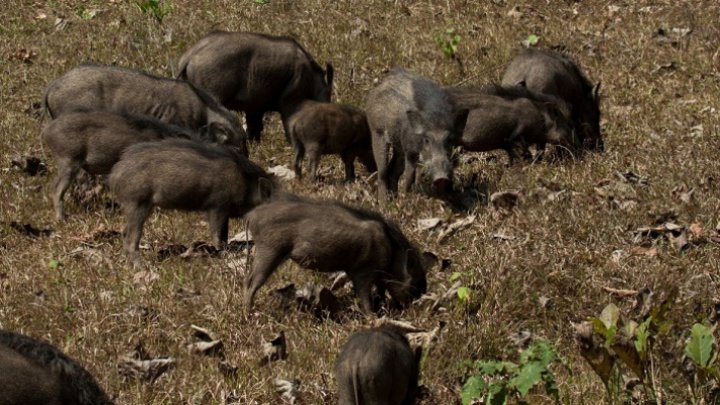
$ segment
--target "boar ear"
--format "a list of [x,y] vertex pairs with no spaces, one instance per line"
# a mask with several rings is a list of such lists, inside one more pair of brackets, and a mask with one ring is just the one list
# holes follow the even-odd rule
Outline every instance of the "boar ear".
[[208,126],[208,137],[210,141],[214,141],[220,144],[224,144],[228,143],[229,139],[229,132],[227,127],[223,124],[216,122],[211,122]]
[[418,135],[422,135],[426,130],[426,125],[425,120],[419,112],[415,110],[408,110],[406,113],[411,128],[414,134]]
[[469,113],[469,109],[462,109],[457,112],[455,117],[454,124],[454,132],[459,135],[463,133],[467,120]]
[[326,79],[328,86],[329,90],[332,91],[332,87],[334,78],[334,68],[333,66],[329,61],[326,65]]
[[433,267],[437,264],[439,260],[437,255],[431,252],[427,251],[424,251],[422,255],[425,266],[423,266],[427,269],[429,269]]

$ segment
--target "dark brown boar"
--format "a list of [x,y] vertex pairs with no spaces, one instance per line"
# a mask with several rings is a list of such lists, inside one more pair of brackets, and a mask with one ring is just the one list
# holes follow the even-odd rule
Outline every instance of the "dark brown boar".
[[330,102],[333,79],[333,66],[328,63],[325,71],[315,60],[311,54],[292,38],[245,32],[233,32],[215,31],[202,38],[182,55],[179,62],[179,78],[187,80],[218,98],[223,105],[230,109],[245,112],[248,133],[251,140],[259,140],[263,127],[264,112],[275,111],[280,113],[287,137],[289,137],[287,121],[303,100]]
[[580,141],[587,149],[601,151],[605,148],[600,129],[600,99],[599,94],[600,82],[593,85],[574,60],[569,56],[563,53],[553,51],[528,48],[515,57],[508,66],[502,78],[502,85],[516,85],[521,84],[533,91],[554,96],[566,102],[572,113],[573,126],[576,128]]
[[199,131],[209,131],[215,139],[227,138],[227,144],[241,148],[247,156],[247,136],[237,115],[223,107],[216,99],[206,92],[184,81],[154,76],[140,71],[122,68],[87,64],[76,67],[51,83],[46,90],[44,103],[49,116],[53,119],[67,113],[79,110],[100,110],[131,114],[152,116],[166,123]]
[[374,212],[348,206],[336,201],[315,201],[287,195],[272,200],[256,208],[247,215],[250,230],[255,242],[256,251],[252,271],[245,277],[245,310],[251,309],[256,291],[261,287],[279,266],[289,258],[303,267],[322,272],[344,271],[352,282],[362,310],[367,313],[372,311],[372,285],[376,286],[383,293],[386,286],[396,305],[406,305],[427,291],[426,272],[432,264],[433,258],[428,254],[423,254],[407,239],[396,225]]
[[64,405],[68,404],[87,405],[108,405],[113,403],[89,372],[54,346],[11,331],[0,330],[0,405]]
[[419,163],[423,163],[430,176],[437,191],[446,192],[451,188],[453,169],[451,154],[457,138],[462,134],[468,113],[467,109],[457,110],[443,89],[428,78],[415,75],[401,68],[395,68],[388,73],[377,86],[368,95],[366,103],[366,113],[372,136],[373,152],[378,170],[378,198],[382,201],[387,200],[388,194],[397,191],[399,177],[404,174],[404,190],[409,191],[416,180],[416,170]]
[[579,146],[570,118],[570,114],[563,103],[553,97],[535,93],[522,86],[508,86],[488,85],[478,88],[445,88],[457,106],[471,109],[463,134],[456,143],[468,151],[478,152],[503,149],[508,153],[511,165],[516,158],[516,148],[521,146],[525,155],[529,157],[528,145],[535,145],[539,152],[543,152],[547,143],[559,145],[573,151]]
[[144,223],[154,206],[171,209],[206,212],[213,241],[218,246],[227,242],[229,217],[241,217],[272,194],[274,184],[270,176],[244,156],[226,147],[199,143],[188,140],[167,139],[160,141],[135,144],[124,151],[120,160],[113,168],[109,177],[110,188],[115,194],[127,217],[127,225],[124,232],[126,249],[132,262],[138,259],[137,251]]
[[335,364],[335,375],[338,388],[338,405],[409,405],[414,404],[417,396],[421,350],[413,352],[405,335],[394,327],[384,325],[379,327],[354,333],[345,344]]
[[355,181],[354,161],[357,157],[369,172],[376,171],[371,144],[370,133],[365,114],[361,110],[348,105],[309,101],[304,101],[297,112],[291,116],[289,122],[290,138],[295,151],[295,160],[294,167],[296,175],[301,177],[301,165],[303,158],[307,153],[310,176],[317,181],[317,169],[321,156],[327,154],[339,154],[345,166],[346,181]]
[[93,175],[101,175],[108,174],[124,150],[133,144],[170,138],[181,138],[222,142],[226,139],[213,139],[211,134],[201,134],[194,131],[165,123],[148,116],[139,116],[101,111],[78,111],[63,115],[45,125],[41,132],[42,139],[47,144],[55,158],[57,167],[57,174],[52,184],[52,197],[58,221],[65,218],[63,198],[66,191],[81,169]]

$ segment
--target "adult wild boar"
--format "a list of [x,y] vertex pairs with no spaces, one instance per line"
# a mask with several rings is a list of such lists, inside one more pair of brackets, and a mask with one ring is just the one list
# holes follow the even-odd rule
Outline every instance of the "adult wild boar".
[[213,242],[217,246],[227,242],[229,217],[240,217],[271,196],[273,189],[273,179],[258,166],[230,148],[180,139],[166,139],[161,141],[140,143],[130,147],[123,152],[121,159],[113,168],[109,177],[110,188],[115,194],[127,217],[127,225],[124,231],[125,247],[131,260],[136,261],[138,257],[138,247],[144,223],[154,207],[191,211],[206,211]]
[[251,310],[255,294],[279,266],[289,258],[303,267],[322,272],[344,271],[351,280],[362,310],[367,313],[372,311],[372,285],[376,286],[383,296],[386,287],[396,305],[406,305],[426,292],[426,271],[433,265],[431,254],[423,254],[406,238],[398,227],[375,212],[348,206],[336,201],[316,201],[285,195],[259,206],[247,215],[250,230],[254,238],[256,251],[252,271],[245,277],[245,310]]
[[568,55],[553,51],[528,48],[522,52],[511,61],[504,74],[502,80],[502,85],[514,85],[521,84],[533,91],[554,96],[566,102],[571,110],[573,122],[580,140],[585,147],[591,150],[602,151],[604,147],[599,124],[600,119],[599,96],[600,81],[594,86],[574,60]]
[[[166,138],[180,138],[212,141],[222,143],[227,141],[222,133],[211,131],[207,133],[197,133],[188,129],[164,123],[152,117],[116,113],[104,111],[78,111],[64,114],[44,126],[41,132],[42,139],[49,147],[56,160],[57,174],[52,184],[52,197],[58,221],[65,218],[63,198],[66,191],[81,169],[93,175],[108,174],[126,148],[136,143],[160,140]],[[220,139],[212,138],[219,135],[224,137]]]
[[375,171],[376,167],[372,153],[370,134],[365,113],[354,107],[348,105],[311,101],[304,101],[298,111],[291,116],[289,122],[290,138],[295,151],[295,160],[294,167],[296,175],[301,177],[301,163],[306,153],[308,157],[310,176],[317,181],[317,169],[321,156],[327,154],[339,154],[345,166],[346,182],[355,180],[354,162],[357,157],[369,172]]
[[445,88],[457,106],[471,109],[464,131],[457,143],[467,151],[489,151],[503,148],[508,154],[511,164],[516,160],[516,147],[522,147],[525,156],[530,156],[527,146],[534,144],[539,152],[544,151],[546,143],[559,145],[574,151],[578,144],[570,119],[570,113],[565,108],[565,104],[550,96],[535,93],[524,87],[518,86],[507,87],[495,85],[490,85],[479,88]]
[[67,404],[88,405],[109,405],[113,403],[98,384],[92,375],[75,361],[50,344],[42,342],[21,334],[0,329],[0,405],[63,405]]
[[116,67],[102,66],[86,64],[76,67],[51,83],[47,88],[44,99],[45,108],[52,119],[76,110],[99,110],[152,116],[163,122],[199,131],[203,129],[211,133],[216,139],[226,138],[228,144],[239,147],[246,151],[246,134],[237,115],[226,109],[208,93],[184,81],[153,76],[140,71]]
[[417,393],[421,352],[420,348],[413,352],[405,335],[397,329],[391,326],[384,325],[379,327],[363,330],[352,335],[345,344],[335,364],[335,375],[338,388],[338,405],[414,405]]
[[366,113],[372,136],[372,147],[378,170],[378,194],[381,201],[386,201],[388,193],[397,191],[397,186],[400,175],[404,173],[404,190],[409,191],[415,181],[416,169],[419,162],[423,162],[437,190],[444,191],[451,187],[453,168],[451,161],[451,154],[456,138],[462,134],[468,113],[467,108],[457,111],[444,90],[429,79],[415,75],[401,68],[396,68],[389,72],[378,85],[369,93],[366,103]]
[[292,38],[245,32],[234,32],[216,31],[205,36],[183,54],[179,62],[179,78],[187,80],[211,93],[227,108],[245,113],[248,132],[251,140],[259,140],[263,127],[264,112],[275,111],[280,113],[287,138],[288,134],[287,121],[303,100],[330,102],[333,79],[333,66],[328,63],[325,70],[315,61],[311,54]]

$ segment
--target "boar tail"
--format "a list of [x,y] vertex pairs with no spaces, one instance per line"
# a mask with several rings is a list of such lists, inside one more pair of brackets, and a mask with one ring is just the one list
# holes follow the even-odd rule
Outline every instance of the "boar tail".
[[45,117],[49,117],[51,120],[55,118],[49,106],[48,99],[49,95],[49,91],[46,91],[43,98],[42,105],[42,114],[41,118],[43,121]]
[[183,80],[187,81],[187,67],[189,63],[189,60],[191,56],[189,52],[182,56],[178,64],[178,69],[179,71],[176,77],[176,79]]
[[359,392],[357,372],[357,365],[353,365],[352,368],[352,380],[354,397],[355,401],[354,400],[355,405],[360,405]]

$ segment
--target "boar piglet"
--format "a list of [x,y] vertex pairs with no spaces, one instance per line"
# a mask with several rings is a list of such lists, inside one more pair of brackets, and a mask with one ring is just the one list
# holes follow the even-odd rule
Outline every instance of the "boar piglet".
[[41,132],[42,139],[47,144],[55,158],[57,167],[57,173],[51,187],[52,198],[58,221],[65,218],[63,196],[81,168],[92,175],[101,175],[108,174],[126,148],[136,143],[153,141],[169,138],[180,138],[215,142],[220,140],[213,138],[214,133],[197,133],[191,130],[164,123],[150,116],[139,116],[102,111],[78,111],[63,115],[45,125]]
[[553,96],[565,101],[571,109],[573,124],[577,131],[579,139],[584,147],[591,150],[601,151],[605,148],[599,127],[600,117],[600,98],[599,94],[600,82],[594,85],[587,77],[573,59],[566,54],[553,51],[528,48],[516,56],[509,64],[502,78],[502,85],[522,85],[533,91]]
[[565,103],[552,97],[538,94],[520,86],[508,87],[489,85],[479,88],[446,88],[457,105],[471,109],[464,131],[457,143],[467,151],[487,151],[503,149],[508,153],[511,164],[516,160],[516,147],[522,147],[525,156],[529,157],[528,145],[535,145],[539,152],[543,151],[547,143],[559,145],[574,151],[579,145]]
[[241,217],[257,205],[269,198],[273,191],[274,183],[271,176],[240,153],[227,147],[199,143],[188,140],[167,139],[161,141],[136,144],[125,150],[120,160],[114,167],[109,178],[110,186],[127,217],[127,225],[125,229],[125,247],[131,260],[135,261],[144,223],[154,206],[171,209],[206,212],[213,241],[217,246],[227,242],[229,217]]
[[406,238],[398,227],[375,212],[351,207],[335,201],[316,201],[288,195],[284,195],[259,206],[246,216],[254,239],[256,252],[252,270],[245,278],[245,301],[246,311],[251,309],[256,292],[279,266],[289,258],[303,267],[322,272],[344,271],[352,282],[362,310],[367,313],[372,311],[372,288],[374,284],[383,295],[386,287],[395,304],[401,306],[406,305],[427,291],[426,272],[434,262],[431,254],[423,254]]
[[113,403],[98,384],[92,375],[76,362],[54,346],[15,332],[0,330],[0,405],[64,405],[68,404],[85,405],[109,405]]
[[416,166],[421,162],[428,172],[437,191],[446,192],[451,188],[453,169],[451,154],[456,140],[462,133],[468,113],[467,109],[457,110],[444,90],[429,79],[412,74],[400,67],[389,72],[375,89],[369,93],[366,104],[367,117],[372,135],[372,147],[378,170],[378,196],[381,201],[387,200],[388,192],[396,192],[399,178],[404,172],[404,191],[409,191],[416,180]]
[[286,136],[289,141],[288,119],[303,100],[330,102],[333,80],[333,66],[328,63],[325,70],[314,60],[313,56],[293,38],[256,33],[215,31],[202,38],[183,54],[179,62],[180,78],[188,81],[212,94],[227,108],[245,113],[249,139],[259,141],[263,126],[263,116],[265,112],[276,111],[280,113]]
[[370,133],[365,114],[357,108],[347,105],[309,101],[305,101],[291,117],[289,122],[290,138],[295,151],[295,160],[294,167],[296,175],[301,177],[301,164],[306,153],[308,158],[310,176],[317,181],[317,169],[321,156],[327,154],[339,154],[345,166],[346,181],[355,181],[354,161],[357,157],[369,172],[376,171],[375,163],[372,152]]
[[86,64],[74,68],[52,82],[46,90],[44,100],[46,110],[52,119],[77,110],[99,110],[152,116],[164,122],[198,131],[205,130],[221,142],[240,148],[247,157],[247,136],[237,115],[223,107],[213,96],[189,83],[179,80],[154,76],[141,71],[115,67]]
[[346,342],[335,364],[335,375],[338,388],[338,405],[409,405],[415,403],[418,386],[421,348],[413,352],[406,337],[402,332],[391,326],[384,325],[355,333]]

